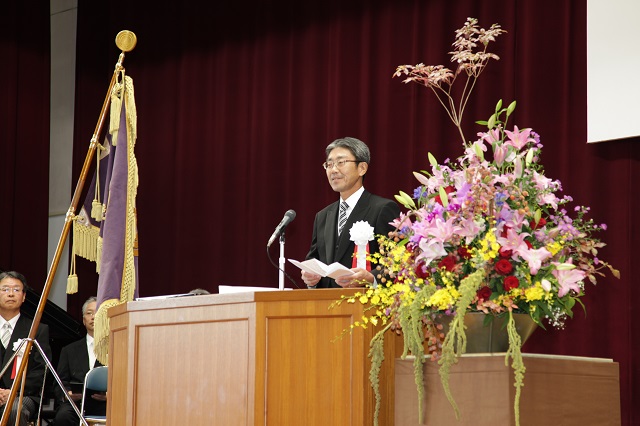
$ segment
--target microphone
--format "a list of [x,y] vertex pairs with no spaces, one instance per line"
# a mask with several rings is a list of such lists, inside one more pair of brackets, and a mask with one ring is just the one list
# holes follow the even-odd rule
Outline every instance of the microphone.
[[294,220],[296,216],[296,212],[293,210],[288,210],[285,214],[282,220],[276,228],[268,242],[267,247],[268,249],[273,242],[281,233],[288,224]]

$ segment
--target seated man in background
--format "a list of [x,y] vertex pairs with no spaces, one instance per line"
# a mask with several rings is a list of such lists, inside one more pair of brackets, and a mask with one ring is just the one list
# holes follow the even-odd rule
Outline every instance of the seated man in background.
[[[26,298],[27,282],[23,275],[14,271],[0,272],[0,357],[2,361],[0,368],[7,366],[5,373],[0,379],[0,414],[4,412],[14,380],[14,376],[23,357],[18,354],[14,359],[11,366],[7,364],[20,345],[21,340],[28,337],[34,320],[21,314],[20,309]],[[20,416],[20,425],[26,425],[29,420],[36,418],[40,400],[40,393],[44,379],[45,361],[35,345],[33,345],[29,356]],[[35,338],[47,357],[51,360],[51,349],[49,343],[49,330],[47,325],[40,324],[36,333]],[[8,424],[14,425],[18,411],[20,390],[19,388],[12,406]],[[27,347],[25,343],[21,351]]]
[[[86,374],[94,367],[102,365],[96,359],[93,348],[94,319],[96,310],[96,297],[91,297],[82,305],[82,313],[83,323],[87,331],[86,337],[64,347],[61,352],[57,370],[57,374],[65,386],[68,394],[80,410],[82,406],[82,392],[72,388],[71,383],[79,384],[84,383]],[[55,390],[57,399],[62,401],[56,412],[54,422],[55,426],[79,425],[79,419],[72,406],[64,396],[62,390],[57,386]],[[95,415],[106,415],[106,395],[96,394],[87,395],[85,402],[85,413]]]

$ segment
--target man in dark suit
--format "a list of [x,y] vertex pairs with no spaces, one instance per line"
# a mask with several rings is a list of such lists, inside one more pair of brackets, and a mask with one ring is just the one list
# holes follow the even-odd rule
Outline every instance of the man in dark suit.
[[[370,151],[365,143],[355,138],[345,137],[334,141],[326,147],[326,160],[323,165],[330,185],[334,191],[340,194],[339,200],[331,204],[316,214],[313,230],[311,247],[305,259],[315,258],[327,264],[338,262],[351,269],[354,274],[338,278],[337,280],[302,271],[302,278],[308,288],[347,287],[361,287],[365,282],[373,283],[376,277],[366,268],[352,268],[355,244],[350,238],[349,230],[357,221],[365,221],[374,228],[374,235],[386,235],[394,228],[389,223],[400,215],[400,208],[394,201],[374,195],[364,189],[363,182],[370,163]],[[369,254],[378,252],[378,244],[375,238],[369,244]],[[339,220],[342,203],[344,212],[343,221]]]
[[[14,271],[0,272],[0,342],[0,357],[2,361],[2,367],[7,366],[6,372],[0,379],[0,413],[4,411],[14,379],[12,377],[19,366],[18,362],[22,362],[22,356],[18,355],[9,365],[9,360],[18,348],[21,340],[28,337],[33,321],[20,313],[20,309],[25,300],[27,284],[26,279],[22,274]],[[45,361],[35,345],[33,345],[29,356],[20,416],[20,425],[26,425],[27,421],[37,417],[37,412],[40,401],[40,393],[44,379],[45,367]],[[49,343],[49,333],[48,326],[40,323],[35,338],[47,357],[51,360],[51,351]],[[19,401],[19,394],[14,399],[8,424],[15,424]]]
[[[64,347],[61,351],[57,371],[59,377],[65,386],[68,394],[80,410],[82,404],[82,393],[75,392],[71,385],[73,383],[79,384],[84,382],[85,377],[92,367],[102,365],[96,360],[93,349],[93,341],[94,323],[96,308],[96,297],[90,297],[82,306],[83,323],[87,331],[87,336]],[[55,390],[58,401],[62,401],[56,412],[54,422],[55,426],[75,426],[79,425],[79,419],[72,406],[64,396],[62,390],[57,386]],[[98,393],[87,395],[85,402],[85,413],[95,415],[106,415],[106,397]]]

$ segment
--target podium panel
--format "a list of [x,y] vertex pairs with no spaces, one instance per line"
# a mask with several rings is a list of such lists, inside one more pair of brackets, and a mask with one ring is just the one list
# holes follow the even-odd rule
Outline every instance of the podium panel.
[[[368,380],[369,364],[367,355],[374,330],[357,329],[352,333],[342,333],[362,317],[362,304],[346,304],[329,310],[330,303],[355,290],[324,289],[320,290],[279,291],[198,296],[132,302],[109,309],[111,331],[109,363],[109,398],[107,412],[109,425],[271,425],[276,426],[302,424],[311,426],[333,424],[360,426],[373,424],[374,396]],[[389,362],[381,374],[381,390],[386,401],[393,401],[393,363]],[[380,425],[393,425],[393,404],[383,404]],[[393,338],[386,348],[388,360],[394,359]]]
[[[425,417],[422,424],[418,418],[418,399],[411,360],[396,360],[395,426],[429,425],[492,426],[499,425],[510,426],[515,425],[513,402],[515,394],[514,377],[510,364],[506,366],[504,354],[475,354],[461,357],[458,363],[452,367],[450,377],[451,392],[460,410],[460,421],[456,420],[454,411],[444,393],[438,372],[439,364],[427,361],[425,365]],[[586,425],[619,426],[621,421],[620,406],[619,365],[611,360],[590,358],[528,354],[523,354],[526,371],[520,401],[520,426],[552,425],[563,426],[582,426]]]

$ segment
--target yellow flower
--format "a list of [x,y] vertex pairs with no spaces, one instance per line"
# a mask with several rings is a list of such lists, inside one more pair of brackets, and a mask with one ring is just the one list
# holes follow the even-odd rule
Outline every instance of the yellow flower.
[[500,247],[497,241],[495,234],[495,229],[491,228],[485,235],[483,239],[479,241],[479,247],[474,251],[474,255],[478,256],[485,262],[491,261],[497,257]]
[[524,296],[526,301],[529,302],[537,300],[541,300],[544,296],[545,292],[540,283],[541,282],[536,282],[536,284],[532,287],[526,288],[524,291]]
[[359,302],[364,305],[365,304],[368,302],[368,297],[365,295],[361,295],[359,299]]
[[439,310],[444,310],[448,309],[455,304],[460,295],[456,288],[450,287],[446,287],[436,291],[429,299],[426,304],[428,306],[434,307]]
[[551,254],[555,256],[562,248],[563,246],[562,242],[558,241],[554,241],[554,242],[547,244],[546,248]]

